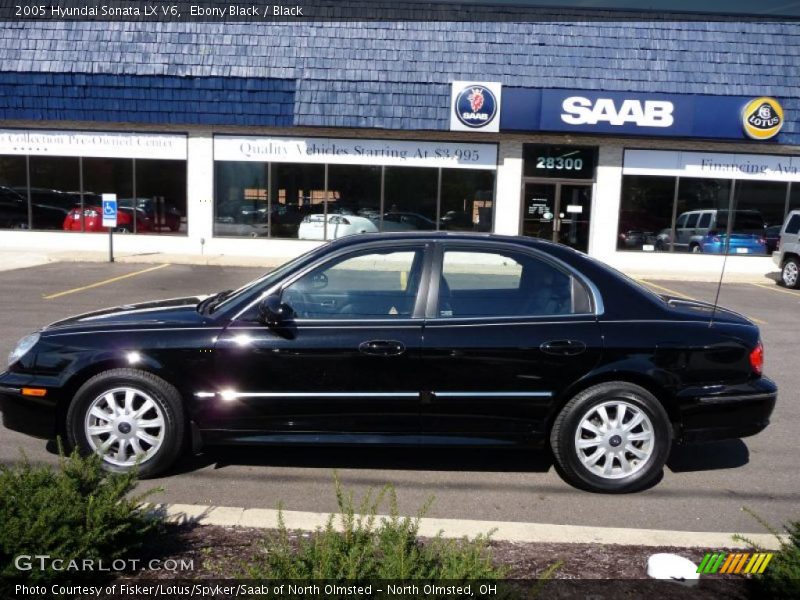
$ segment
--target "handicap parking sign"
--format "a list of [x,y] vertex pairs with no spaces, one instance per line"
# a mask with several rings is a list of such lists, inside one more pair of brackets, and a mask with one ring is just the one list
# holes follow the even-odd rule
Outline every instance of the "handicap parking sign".
[[117,211],[118,211],[116,194],[102,194],[102,202],[103,224],[104,227],[117,227]]

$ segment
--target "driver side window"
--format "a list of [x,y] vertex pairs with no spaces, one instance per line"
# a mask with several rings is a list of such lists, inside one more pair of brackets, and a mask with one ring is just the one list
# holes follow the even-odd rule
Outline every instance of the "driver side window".
[[412,316],[421,277],[424,252],[422,248],[411,248],[405,247],[381,252],[362,252],[338,258],[309,272],[286,288],[282,296],[282,301],[291,307],[296,317],[302,319],[377,319],[408,318]]

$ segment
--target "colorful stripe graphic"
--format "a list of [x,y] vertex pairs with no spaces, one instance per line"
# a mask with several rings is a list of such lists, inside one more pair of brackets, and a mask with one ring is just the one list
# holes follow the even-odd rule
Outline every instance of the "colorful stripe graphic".
[[719,572],[721,574],[762,574],[773,557],[773,553],[739,553],[727,554],[723,552],[706,553],[703,559],[697,569],[697,573],[708,574],[714,574]]

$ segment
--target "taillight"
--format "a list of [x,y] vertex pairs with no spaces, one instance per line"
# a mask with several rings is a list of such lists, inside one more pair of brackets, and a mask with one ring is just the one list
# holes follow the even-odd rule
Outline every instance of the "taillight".
[[720,238],[716,236],[715,236],[711,238],[711,241],[714,243],[720,243]]
[[764,350],[763,345],[761,341],[759,341],[754,349],[750,352],[749,357],[750,364],[753,370],[757,375],[761,375],[763,370],[764,358]]

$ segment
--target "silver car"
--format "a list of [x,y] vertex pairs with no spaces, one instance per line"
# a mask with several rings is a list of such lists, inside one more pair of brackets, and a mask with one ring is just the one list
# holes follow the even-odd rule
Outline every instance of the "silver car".
[[781,281],[786,287],[795,289],[800,288],[800,277],[798,277],[798,271],[800,267],[800,210],[793,210],[787,216],[781,229],[778,250],[773,253],[773,261],[781,270]]

